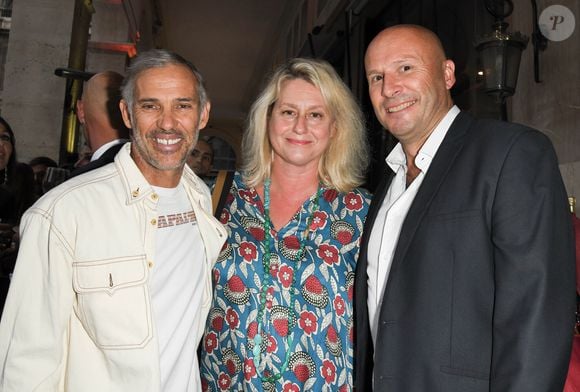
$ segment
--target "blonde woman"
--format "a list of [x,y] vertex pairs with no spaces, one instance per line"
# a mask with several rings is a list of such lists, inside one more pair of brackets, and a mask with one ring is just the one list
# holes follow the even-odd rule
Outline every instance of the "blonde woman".
[[362,183],[367,166],[368,149],[362,115],[350,92],[330,65],[323,60],[294,59],[277,69],[252,107],[243,141],[244,167],[236,174],[220,220],[228,229],[229,238],[214,268],[214,295],[203,341],[201,372],[205,390],[286,391],[347,391],[352,389],[353,354],[352,329],[353,322],[352,288],[361,232],[371,196],[357,187]]

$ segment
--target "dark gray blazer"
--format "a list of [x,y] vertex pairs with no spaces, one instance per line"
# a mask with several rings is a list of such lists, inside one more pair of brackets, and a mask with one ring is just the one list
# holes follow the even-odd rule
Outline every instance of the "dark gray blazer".
[[375,391],[414,392],[500,392],[562,391],[569,360],[575,309],[574,252],[570,213],[554,150],[548,138],[539,132],[523,126],[489,120],[477,120],[462,111],[454,121],[435,156],[405,220],[395,252],[380,311],[376,347],[374,358],[367,309],[367,249],[371,229],[393,175],[386,166],[384,180],[378,188],[368,214],[356,273],[355,290],[355,386],[357,391],[370,391],[373,374]]

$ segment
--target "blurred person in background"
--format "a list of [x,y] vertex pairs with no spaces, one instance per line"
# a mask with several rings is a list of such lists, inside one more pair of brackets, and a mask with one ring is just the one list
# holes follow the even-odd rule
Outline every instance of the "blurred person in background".
[[38,197],[44,193],[42,187],[42,183],[46,173],[48,167],[58,167],[57,162],[50,158],[45,156],[40,156],[34,158],[29,161],[29,165],[32,169],[34,174],[35,188],[35,192]]
[[214,157],[214,151],[212,146],[208,140],[200,138],[186,161],[188,165],[194,172],[197,175],[210,187],[213,185],[214,179],[210,174],[211,173]]
[[123,122],[119,105],[121,97],[120,89],[123,82],[123,76],[113,71],[106,71],[94,75],[86,82],[81,99],[77,101],[77,116],[84,129],[86,142],[91,152],[89,163],[81,159],[88,158],[86,152],[80,156],[70,177],[75,176],[113,162],[115,156],[122,146],[129,139],[129,130]]
[[22,215],[36,200],[34,185],[34,174],[31,167],[24,163],[17,162],[15,137],[12,128],[4,118],[0,116],[0,313],[3,306],[9,282],[9,277],[13,270],[18,249],[18,226]]
[[27,164],[17,162],[16,154],[15,137],[12,129],[6,120],[0,116],[0,215],[1,223],[8,223],[17,224],[24,211],[33,204],[35,200],[34,185],[34,175],[32,169]]

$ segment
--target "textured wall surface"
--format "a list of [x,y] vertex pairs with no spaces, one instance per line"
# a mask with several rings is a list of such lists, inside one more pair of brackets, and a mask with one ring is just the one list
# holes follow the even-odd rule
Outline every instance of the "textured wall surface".
[[58,158],[62,119],[62,110],[64,99],[65,79],[53,75],[55,68],[67,66],[74,7],[74,0],[27,0],[13,2],[12,22],[5,69],[2,114],[12,126],[17,140],[17,149],[20,160],[25,162],[38,155],[47,155],[54,159]]
[[[575,29],[570,37],[562,41],[549,41],[546,50],[540,52],[540,84],[534,81],[533,47],[530,42],[522,57],[516,95],[511,98],[511,120],[537,128],[549,136],[554,144],[560,163],[561,170],[569,195],[580,198],[580,72],[578,72],[580,59],[580,1],[576,0],[538,0],[538,17],[543,10],[552,5],[561,5],[567,7],[575,16]],[[510,28],[530,36],[532,31],[532,9],[529,0],[516,0],[513,22]]]

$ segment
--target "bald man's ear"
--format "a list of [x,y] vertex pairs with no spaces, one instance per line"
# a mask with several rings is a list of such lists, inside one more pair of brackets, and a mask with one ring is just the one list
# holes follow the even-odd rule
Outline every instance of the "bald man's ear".
[[445,60],[444,65],[444,70],[445,84],[448,91],[452,88],[456,81],[455,74],[455,65],[453,61],[451,60]]
[[76,111],[77,117],[80,123],[83,124],[85,123],[85,119],[84,104],[82,100],[77,100],[76,105]]
[[126,127],[130,129],[132,129],[131,118],[130,119],[129,109],[127,103],[122,98],[119,103],[119,107],[121,112],[123,121]]

